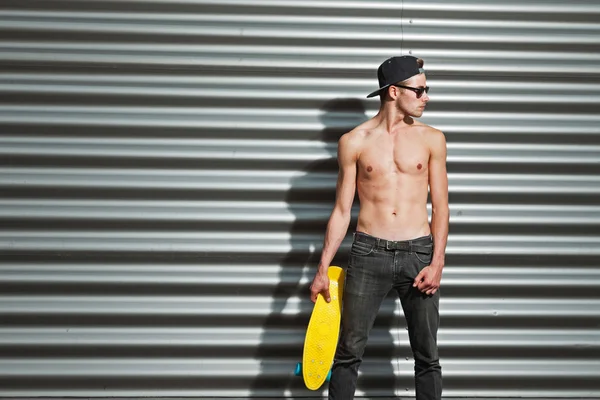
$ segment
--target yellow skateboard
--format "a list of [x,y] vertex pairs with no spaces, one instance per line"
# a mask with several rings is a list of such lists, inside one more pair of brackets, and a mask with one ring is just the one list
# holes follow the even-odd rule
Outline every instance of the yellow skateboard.
[[323,296],[319,294],[311,315],[305,338],[302,363],[297,363],[295,374],[298,376],[302,375],[307,388],[311,390],[317,390],[324,382],[330,378],[330,369],[333,362],[339,334],[344,283],[344,272],[342,268],[335,266],[329,266],[328,275],[330,282],[330,289],[331,302],[327,303]]

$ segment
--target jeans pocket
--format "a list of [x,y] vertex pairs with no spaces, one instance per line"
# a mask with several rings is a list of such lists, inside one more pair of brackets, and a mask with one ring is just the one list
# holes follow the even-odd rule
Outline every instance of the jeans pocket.
[[414,254],[418,261],[426,265],[422,266],[429,266],[432,260],[432,256],[433,254],[432,252],[428,253],[421,253],[415,252],[412,254]]
[[362,256],[366,256],[371,254],[374,250],[374,245],[360,242],[353,242],[351,248],[350,253],[351,255]]

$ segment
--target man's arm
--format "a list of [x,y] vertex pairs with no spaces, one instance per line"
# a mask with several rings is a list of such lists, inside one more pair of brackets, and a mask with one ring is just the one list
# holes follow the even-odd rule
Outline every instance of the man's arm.
[[357,169],[356,164],[358,156],[356,141],[357,138],[349,134],[345,134],[340,139],[338,143],[338,160],[339,170],[336,188],[336,202],[327,226],[322,254],[316,275],[311,286],[311,300],[315,302],[319,293],[322,293],[326,300],[330,302],[329,287],[329,280],[327,276],[327,271],[329,266],[346,234],[351,218],[351,210],[356,188],[356,183]]
[[445,254],[449,228],[448,183],[446,164],[446,159],[447,151],[445,138],[443,133],[438,131],[431,135],[431,154],[429,164],[429,183],[431,196],[432,208],[431,229],[434,242],[434,252],[431,264],[420,272],[415,280],[415,284],[421,291],[429,295],[434,293],[439,289],[442,274],[442,270],[445,264]]
[[432,149],[429,174],[431,199],[432,205],[432,216],[431,223],[432,233],[434,240],[434,252],[432,264],[442,269],[445,263],[445,253],[449,228],[448,182],[446,163],[447,148],[444,135],[440,132],[435,139],[434,145]]

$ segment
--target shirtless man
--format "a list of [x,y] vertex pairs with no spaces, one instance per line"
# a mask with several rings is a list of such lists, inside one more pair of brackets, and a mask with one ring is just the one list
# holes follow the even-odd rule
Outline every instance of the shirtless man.
[[[329,400],[348,400],[354,397],[358,371],[369,334],[382,302],[390,290],[396,290],[400,298],[407,323],[411,348],[415,359],[415,383],[417,400],[441,399],[442,382],[437,345],[437,331],[439,323],[439,288],[444,264],[449,220],[445,138],[443,133],[413,119],[421,116],[428,101],[426,81],[422,60],[409,56],[388,58],[378,69],[379,89],[367,96],[380,95],[381,106],[377,115],[341,137],[338,146],[339,171],[335,206],[328,222],[322,256],[311,287],[311,300],[315,302],[319,292],[330,302],[327,269],[346,234],[351,218],[351,207],[357,189],[361,207],[349,257],[343,302],[342,327],[329,386]],[[432,209],[431,226],[428,220],[427,204],[428,186],[431,193]]]

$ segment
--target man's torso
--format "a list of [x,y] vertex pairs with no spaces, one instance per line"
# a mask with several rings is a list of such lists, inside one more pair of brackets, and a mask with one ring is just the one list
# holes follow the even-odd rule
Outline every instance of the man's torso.
[[360,142],[359,148],[360,153],[357,160],[357,177],[356,182],[360,205],[357,230],[378,237],[390,240],[406,240],[427,235],[431,232],[428,221],[427,203],[430,149],[427,140],[427,136],[432,128],[422,124],[417,124],[395,132],[390,133],[374,126],[372,121],[368,121],[352,132]]

